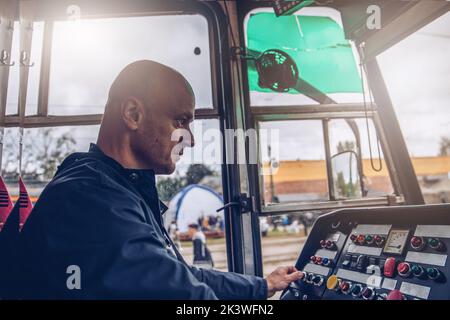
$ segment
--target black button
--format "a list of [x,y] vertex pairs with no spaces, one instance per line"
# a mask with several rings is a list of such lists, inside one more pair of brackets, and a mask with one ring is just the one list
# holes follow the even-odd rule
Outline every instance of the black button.
[[133,182],[137,181],[139,177],[137,173],[131,173],[129,177],[130,177],[130,178]]

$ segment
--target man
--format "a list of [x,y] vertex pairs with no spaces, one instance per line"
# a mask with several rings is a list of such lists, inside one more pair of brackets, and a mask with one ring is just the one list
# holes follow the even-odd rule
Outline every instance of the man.
[[[194,115],[194,96],[191,87],[182,75],[170,68],[155,62],[145,60],[132,63],[122,70],[111,86],[97,142],[91,145],[89,152],[72,154],[64,160],[53,179],[44,190],[23,230],[23,298],[106,299],[264,299],[285,288],[300,276],[294,267],[280,267],[265,279],[258,277],[200,269],[187,265],[172,243],[162,223],[162,213],[166,209],[158,199],[154,174],[171,174],[175,168],[175,161],[183,151],[176,146],[193,146],[194,142],[189,127]],[[191,136],[173,141],[172,135],[176,129],[184,129]]]

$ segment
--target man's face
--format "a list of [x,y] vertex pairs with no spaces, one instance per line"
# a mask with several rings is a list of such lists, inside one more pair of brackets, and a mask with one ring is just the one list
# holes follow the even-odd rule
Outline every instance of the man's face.
[[154,170],[156,174],[171,174],[175,169],[176,162],[183,153],[183,148],[194,146],[194,139],[189,125],[193,120],[195,103],[193,94],[187,86],[184,84],[174,84],[166,94],[161,93],[156,101],[157,105],[145,108],[146,112],[143,121],[143,125],[138,128],[137,137],[137,146],[134,148],[140,158]]

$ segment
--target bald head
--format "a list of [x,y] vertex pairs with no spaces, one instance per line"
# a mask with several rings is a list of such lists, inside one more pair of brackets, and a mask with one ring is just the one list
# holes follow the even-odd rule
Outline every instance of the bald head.
[[[192,89],[186,79],[178,72],[162,64],[148,60],[142,60],[131,63],[122,70],[114,81],[110,89],[97,143],[102,151],[119,162],[125,167],[140,169],[153,169],[157,173],[172,173],[175,167],[171,155],[174,148],[181,140],[173,141],[174,130],[181,129],[187,130],[192,140],[192,135],[189,130],[189,125],[193,118],[195,101]],[[187,141],[188,145],[193,145],[193,141]]]
[[121,71],[112,84],[109,91],[107,107],[113,105],[118,105],[126,98],[133,97],[147,103],[147,107],[159,107],[158,100],[165,100],[174,90],[183,89],[188,90],[193,96],[193,92],[191,86],[187,81],[180,73],[169,67],[154,61],[148,60],[139,60],[128,65]]

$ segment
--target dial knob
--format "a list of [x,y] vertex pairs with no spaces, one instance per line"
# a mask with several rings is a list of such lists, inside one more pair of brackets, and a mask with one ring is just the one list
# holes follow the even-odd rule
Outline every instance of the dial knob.
[[422,250],[424,248],[425,244],[424,238],[415,236],[411,238],[410,242],[411,248],[417,251]]
[[331,260],[327,258],[323,258],[322,261],[322,265],[325,266],[330,266],[331,262]]
[[401,290],[392,290],[388,295],[386,299],[387,300],[405,300],[405,299],[404,295],[399,291]]
[[316,257],[315,262],[316,264],[321,265],[323,260],[322,257]]
[[326,241],[324,240],[320,240],[320,246],[323,248],[327,247],[326,246]]
[[342,281],[340,284],[340,288],[341,292],[345,294],[349,294],[350,293],[351,283],[346,281]]
[[425,271],[422,266],[417,265],[413,265],[411,268],[411,270],[414,276],[418,278],[422,278],[424,276],[425,272]]
[[359,297],[361,294],[363,290],[363,288],[361,284],[354,284],[351,289],[351,292],[354,297]]
[[353,242],[355,242],[357,239],[357,235],[355,234],[353,234],[350,236],[350,240]]
[[310,259],[311,262],[315,263],[316,259],[316,256],[311,256]]
[[367,287],[362,291],[362,294],[361,294],[364,300],[373,300],[375,298],[376,294],[375,290],[373,288]]
[[411,273],[411,268],[408,262],[402,262],[398,264],[397,269],[399,275],[403,277],[408,277]]

